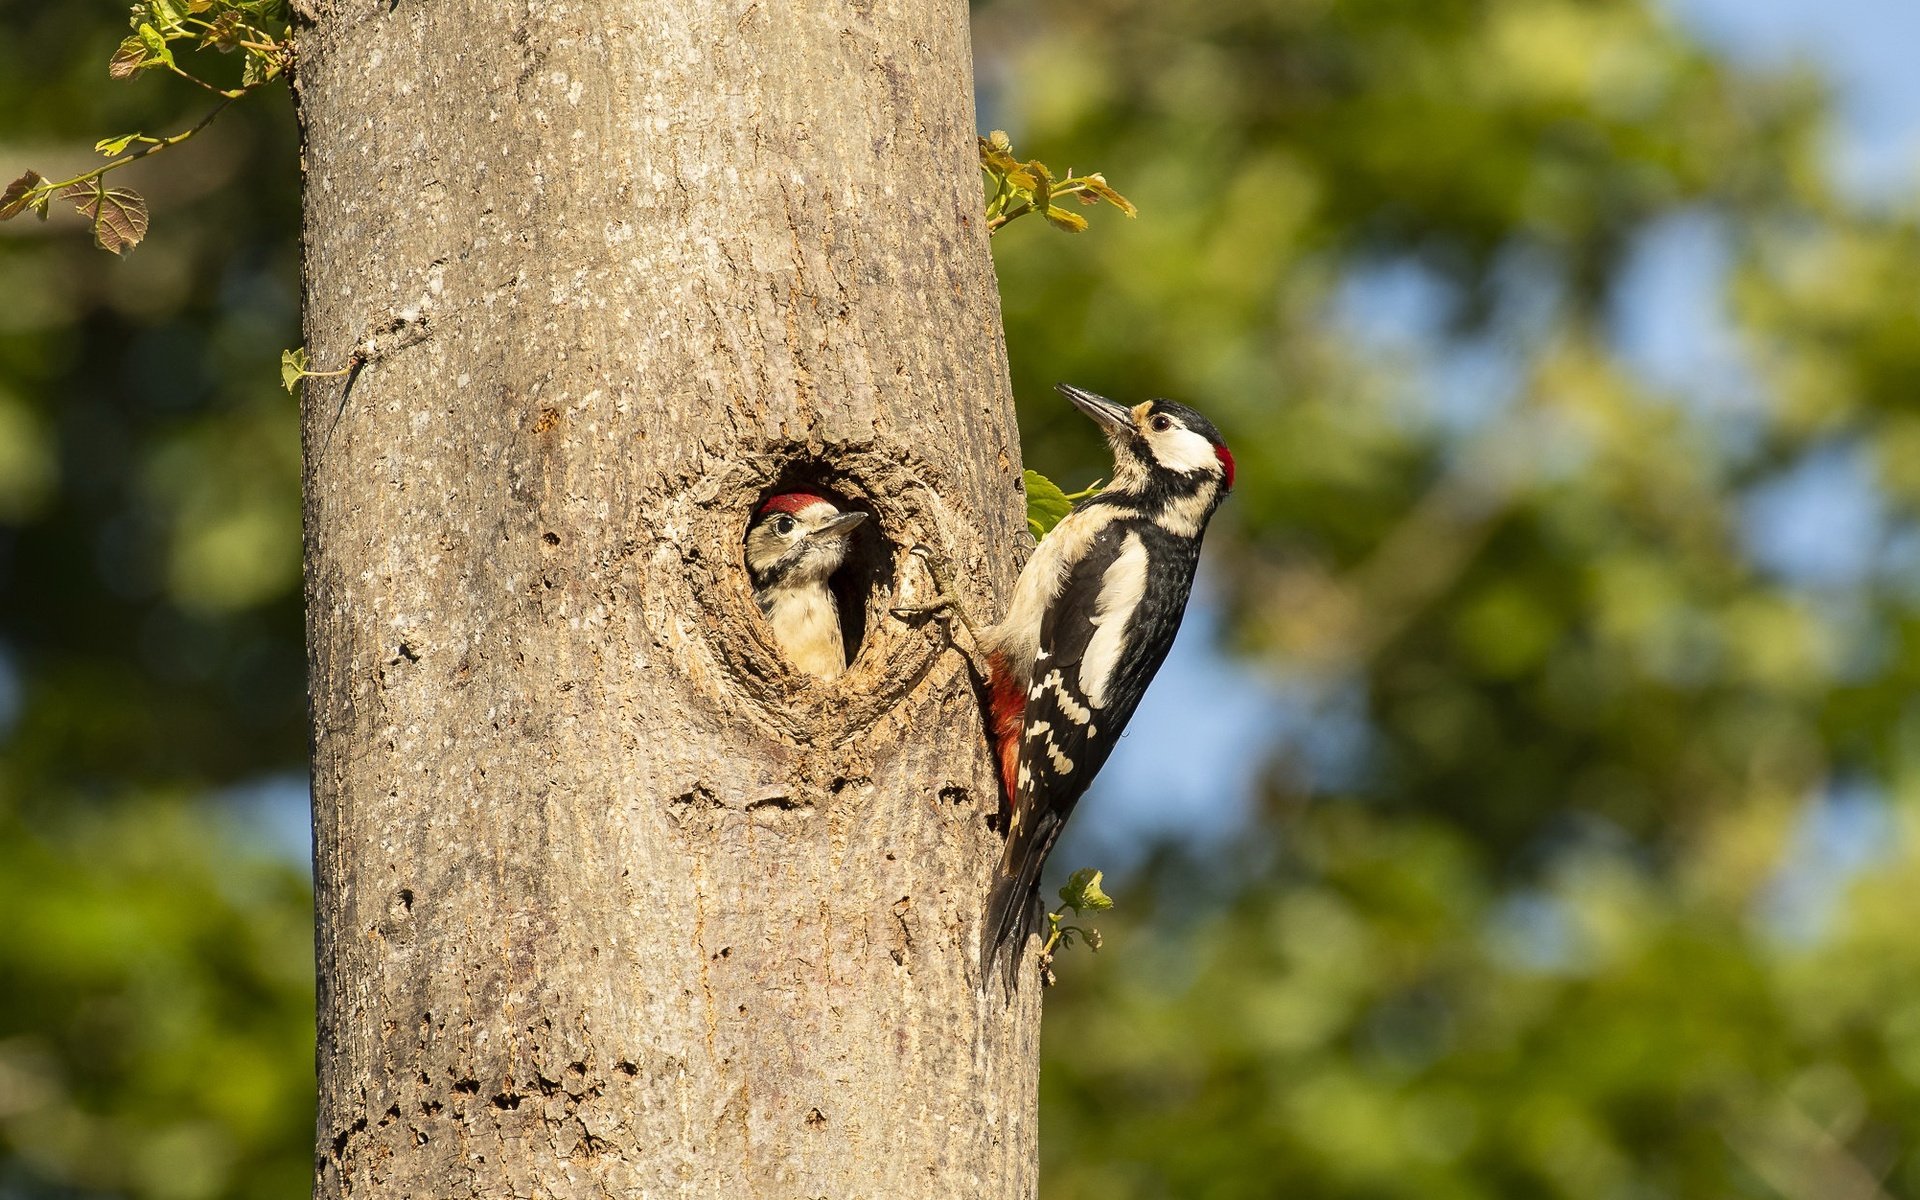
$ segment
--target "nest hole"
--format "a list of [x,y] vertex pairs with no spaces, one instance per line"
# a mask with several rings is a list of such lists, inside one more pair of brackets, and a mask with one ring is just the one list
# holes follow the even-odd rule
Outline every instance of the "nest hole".
[[[828,578],[827,586],[835,602],[848,667],[858,659],[870,630],[878,627],[890,599],[896,549],[885,533],[879,513],[853,481],[824,463],[795,463],[759,493],[748,519],[748,539],[769,502],[782,496],[811,495],[825,500],[843,513],[861,513],[868,519],[851,531],[843,560]],[[747,543],[743,541],[743,563],[752,582],[752,571],[746,560]]]

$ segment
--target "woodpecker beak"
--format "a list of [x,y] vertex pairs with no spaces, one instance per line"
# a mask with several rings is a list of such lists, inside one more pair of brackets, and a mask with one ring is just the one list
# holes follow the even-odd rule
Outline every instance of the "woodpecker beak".
[[812,531],[811,537],[825,537],[844,536],[863,523],[867,518],[867,514],[860,512],[851,512],[836,517]]
[[1080,410],[1098,424],[1110,435],[1131,434],[1134,428],[1132,413],[1127,407],[1088,391],[1064,383],[1056,385],[1056,389]]

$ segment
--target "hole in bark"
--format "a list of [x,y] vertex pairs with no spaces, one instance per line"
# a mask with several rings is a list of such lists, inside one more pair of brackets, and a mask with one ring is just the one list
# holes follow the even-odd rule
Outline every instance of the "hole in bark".
[[479,1090],[479,1084],[477,1080],[472,1078],[466,1078],[458,1081],[452,1086],[454,1091],[467,1094],[477,1094]]
[[635,1076],[638,1072],[637,1064],[623,1059],[615,1064],[615,1069],[621,1073],[630,1076]]
[[353,1134],[364,1131],[367,1127],[367,1120],[362,1117],[357,1119],[351,1126],[337,1134],[332,1141],[333,1153],[336,1159],[342,1156]]
[[411,889],[405,888],[401,888],[398,893],[399,898],[405,910],[411,912],[414,901],[414,894]]
[[[862,513],[867,521],[850,531],[843,559],[826,582],[836,607],[847,666],[859,656],[871,615],[881,611],[891,590],[894,549],[882,532],[876,510],[857,495],[824,482],[840,473],[820,463],[797,463],[788,467],[755,501],[749,519],[747,541],[743,548],[743,559],[749,559],[755,547],[754,529],[767,503],[777,497],[809,495],[823,499],[843,513]],[[749,565],[749,584],[765,583],[765,575],[757,579]],[[798,502],[783,502],[783,508]]]

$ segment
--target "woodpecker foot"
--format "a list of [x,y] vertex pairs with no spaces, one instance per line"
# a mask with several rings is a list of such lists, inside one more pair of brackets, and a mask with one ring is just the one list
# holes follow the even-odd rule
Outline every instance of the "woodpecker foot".
[[965,606],[958,598],[958,592],[950,575],[926,547],[917,545],[910,548],[908,553],[918,558],[935,585],[936,595],[929,603],[893,607],[889,610],[894,617],[903,619],[944,613],[956,620],[966,631],[974,650],[956,645],[983,680],[987,674],[983,666],[976,658],[976,653],[982,642],[978,628]]

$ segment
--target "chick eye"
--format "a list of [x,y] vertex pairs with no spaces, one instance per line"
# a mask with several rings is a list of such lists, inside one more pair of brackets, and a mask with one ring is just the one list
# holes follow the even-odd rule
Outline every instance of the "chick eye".
[[773,528],[776,534],[784,536],[791,532],[795,523],[792,517],[784,514],[776,517],[773,522]]
[[1170,417],[1163,414],[1154,416],[1150,422],[1151,429],[1156,432],[1166,432],[1172,428],[1173,423]]

